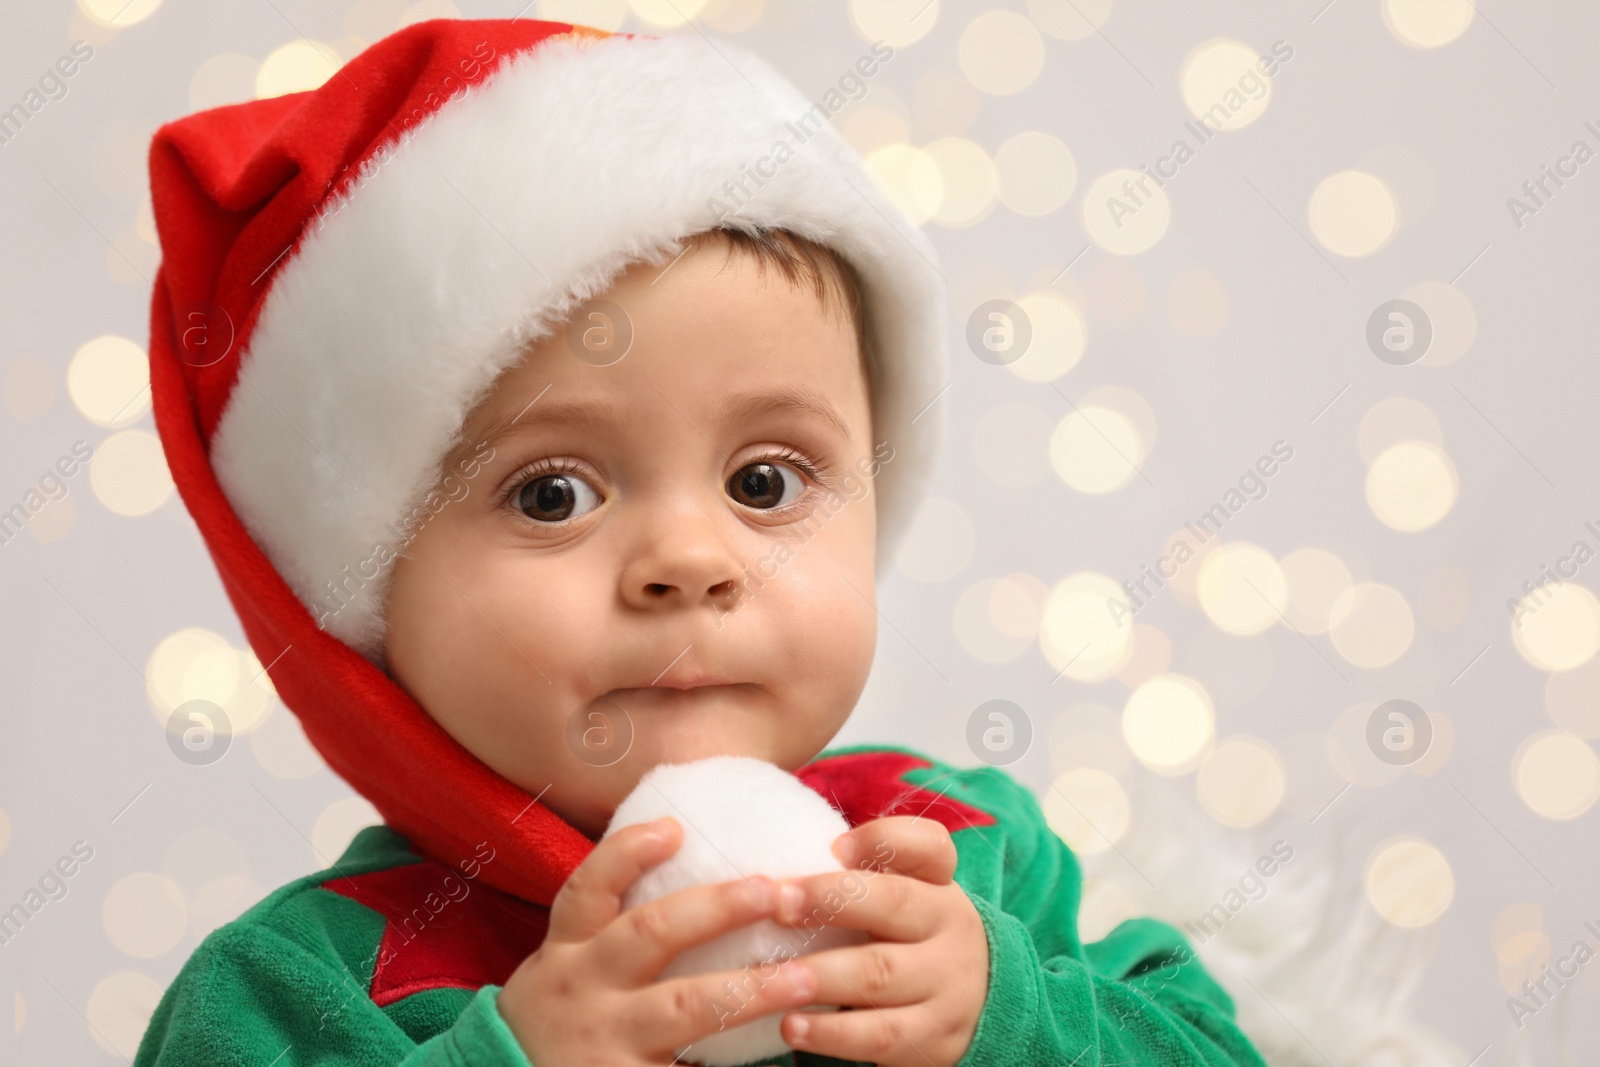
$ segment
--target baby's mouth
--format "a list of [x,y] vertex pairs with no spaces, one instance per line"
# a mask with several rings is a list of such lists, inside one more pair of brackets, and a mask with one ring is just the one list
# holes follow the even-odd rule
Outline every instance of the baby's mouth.
[[643,707],[669,707],[690,706],[712,700],[716,700],[747,692],[755,688],[754,683],[716,683],[689,687],[657,686],[616,689],[609,695],[626,708]]

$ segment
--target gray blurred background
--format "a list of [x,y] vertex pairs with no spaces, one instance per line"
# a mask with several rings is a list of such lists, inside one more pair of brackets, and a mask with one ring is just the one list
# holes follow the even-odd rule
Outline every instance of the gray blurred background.
[[[1600,727],[1600,482],[1590,450],[1600,373],[1592,337],[1600,188],[1600,14],[1588,6],[1430,0],[1323,0],[1182,5],[1142,0],[629,0],[400,2],[396,0],[53,0],[6,8],[0,48],[0,368],[0,514],[0,592],[5,731],[0,747],[0,909],[44,901],[0,946],[0,1061],[90,1063],[130,1058],[157,998],[202,937],[284,882],[325,866],[373,812],[312,754],[252,655],[160,457],[143,363],[156,248],[144,156],[157,125],[204,107],[313,87],[377,38],[420,18],[519,15],[739,42],[769,59],[815,101],[836,88],[848,99],[833,120],[937,245],[951,290],[949,436],[918,526],[879,585],[883,623],[873,679],[838,742],[896,741],[963,765],[995,761],[1029,785],[1085,867],[1084,938],[1140,913],[1187,925],[1273,1063],[1593,1063],[1600,978],[1594,837]],[[175,757],[162,727],[177,704],[199,696],[224,705],[236,727],[222,758],[202,766]],[[895,52],[869,80],[840,81],[880,38]],[[1269,879],[1242,877],[1277,842],[1294,857]],[[75,856],[72,877],[40,886],[60,858]]]

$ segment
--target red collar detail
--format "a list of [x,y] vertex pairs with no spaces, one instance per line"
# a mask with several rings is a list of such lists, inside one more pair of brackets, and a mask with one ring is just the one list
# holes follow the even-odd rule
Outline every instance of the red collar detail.
[[540,946],[548,929],[549,910],[465,877],[440,863],[425,861],[358,875],[332,878],[321,887],[350,898],[384,916],[386,924],[374,963],[369,996],[379,1008],[427,989],[444,988],[476,989],[486,984],[504,984],[521,961]]
[[883,817],[899,815],[923,816],[942,823],[951,833],[964,828],[993,825],[996,821],[993,815],[945,795],[943,790],[927,790],[931,782],[920,785],[900,780],[908,770],[932,767],[929,761],[910,754],[891,751],[866,751],[839,755],[817,760],[798,769],[794,774],[838,809],[851,827]]
[[[334,877],[321,885],[383,915],[387,924],[374,962],[370,997],[380,1008],[421,991],[438,988],[476,989],[486,984],[503,985],[520,963],[541,945],[548,930],[549,909],[468,879],[441,863],[424,861],[353,876]],[[933,818],[951,831],[995,824],[994,816],[934,790],[900,780],[906,771],[933,766],[928,760],[894,751],[866,751],[819,759],[797,770],[795,776],[830,802],[852,827],[893,814]]]

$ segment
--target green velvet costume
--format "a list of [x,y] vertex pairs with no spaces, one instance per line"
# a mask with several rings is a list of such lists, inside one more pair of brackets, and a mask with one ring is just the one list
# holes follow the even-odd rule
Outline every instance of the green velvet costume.
[[[479,863],[493,863],[492,845],[459,871],[420,856],[394,830],[376,825],[360,832],[333,868],[289,883],[205,939],[162,998],[135,1059],[135,1067],[402,1065],[409,1067],[528,1067],[529,1063],[496,1007],[501,984],[544,937],[549,910],[475,882]],[[987,995],[976,1032],[958,1067],[1265,1065],[1235,1024],[1232,1000],[1203,969],[1178,930],[1149,918],[1125,921],[1100,942],[1081,944],[1077,919],[1082,878],[1073,854],[1046,822],[1036,797],[1001,768],[957,768],[899,746],[859,745],[826,750],[795,774],[832,802],[853,826],[886,815],[921,815],[947,825],[959,855],[955,877],[983,919],[990,955]],[[761,1064],[836,1065],[836,1059],[795,1051]]]

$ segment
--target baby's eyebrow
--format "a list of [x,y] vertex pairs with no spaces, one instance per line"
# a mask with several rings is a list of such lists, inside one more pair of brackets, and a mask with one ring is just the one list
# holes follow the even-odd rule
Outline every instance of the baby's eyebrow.
[[848,439],[851,435],[847,424],[832,403],[821,393],[803,386],[794,386],[767,391],[744,393],[731,398],[724,408],[728,417],[740,421],[754,420],[766,415],[787,412],[807,414],[824,421],[842,437]]
[[[525,406],[520,413],[505,413],[490,422],[472,439],[463,442],[447,457],[447,469],[483,444],[494,445],[521,424],[618,425],[630,418],[627,406],[613,401],[545,401]],[[722,422],[742,422],[753,421],[769,415],[792,412],[820,420],[846,440],[851,434],[847,424],[834,405],[821,393],[808,387],[796,385],[737,394],[718,406]]]
[[504,413],[492,420],[473,436],[462,441],[446,458],[445,465],[448,469],[484,444],[493,446],[506,437],[520,424],[571,424],[601,426],[624,417],[624,408],[607,400],[586,403],[552,401],[537,405],[537,411],[529,411],[535,405],[531,402],[515,413]]

